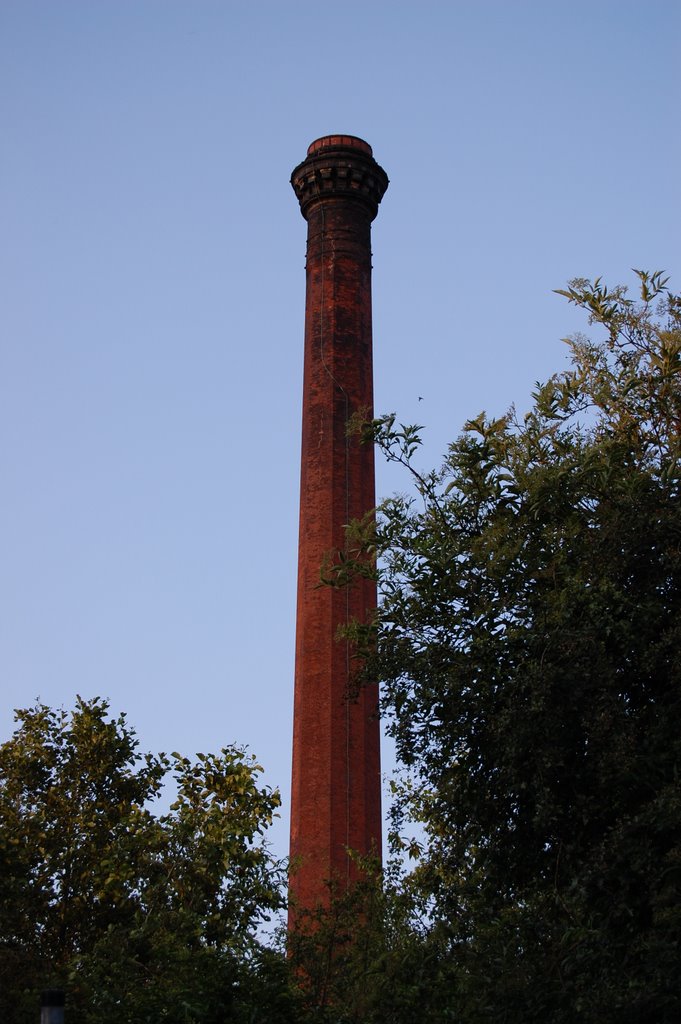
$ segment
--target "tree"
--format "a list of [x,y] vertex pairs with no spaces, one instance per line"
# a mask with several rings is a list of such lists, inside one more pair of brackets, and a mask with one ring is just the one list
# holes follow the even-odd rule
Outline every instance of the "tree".
[[380,506],[377,524],[366,521],[352,527],[357,557],[336,567],[336,584],[343,585],[357,573],[376,572],[382,597],[376,623],[353,629],[367,678],[381,681],[384,712],[404,770],[395,811],[398,832],[410,818],[422,827],[424,840],[409,843],[418,858],[413,880],[430,901],[430,923],[448,952],[437,962],[450,980],[440,989],[451,1019],[471,1022],[671,1022],[681,1019],[681,988],[678,953],[681,936],[681,729],[681,299],[669,293],[662,275],[637,271],[640,298],[635,303],[624,289],[578,279],[560,294],[585,310],[596,339],[578,336],[569,340],[571,366],[537,387],[529,413],[471,419],[437,471],[422,474],[415,466],[421,428],[397,425],[393,415],[364,426],[364,434],[410,473],[417,495],[392,497]]
[[[263,838],[279,803],[278,793],[258,786],[259,764],[241,748],[226,748],[218,755],[197,755],[196,763],[179,755],[139,755],[135,736],[123,715],[111,720],[105,700],[79,700],[71,714],[40,705],[16,712],[19,725],[13,737],[0,748],[0,1000],[3,1020],[11,1024],[35,1021],[39,990],[53,984],[68,989],[68,1024],[106,1024],[110,1022],[259,1020],[258,1003],[269,1021],[289,1019],[285,971],[257,940],[257,926],[282,904],[282,875]],[[177,798],[168,814],[155,816],[150,807],[171,769],[177,784]]]
[[326,905],[298,913],[295,928],[288,938],[289,957],[298,982],[299,1019],[314,1024],[410,1024],[420,1019],[437,1024],[451,1018],[442,1015],[441,965],[445,960],[438,938],[425,924],[423,897],[402,875],[396,864],[383,871],[374,860],[359,858],[359,879],[348,890],[329,883],[329,899]]

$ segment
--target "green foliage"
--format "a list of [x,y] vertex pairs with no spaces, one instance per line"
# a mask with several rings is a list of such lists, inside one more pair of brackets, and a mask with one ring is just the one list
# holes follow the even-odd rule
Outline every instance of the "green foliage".
[[[259,765],[241,749],[227,748],[218,755],[199,754],[196,763],[178,755],[141,755],[124,715],[111,720],[104,700],[79,701],[71,714],[39,706],[17,712],[18,729],[0,749],[0,970],[2,1018],[10,1024],[36,1021],[39,990],[54,985],[68,990],[68,1024],[141,1024],[146,1021],[213,1022],[287,1018],[287,989],[283,970],[257,941],[256,928],[282,904],[282,872],[271,858],[263,838],[279,803],[279,794],[258,786]],[[177,783],[177,798],[169,814],[154,816],[149,806],[171,770]],[[279,1002],[283,1017],[270,1012]]]
[[331,887],[327,906],[297,916],[295,929],[288,938],[289,957],[300,987],[300,1019],[315,1024],[394,1024],[422,1019],[436,1023],[450,1019],[441,1012],[447,1001],[442,999],[440,963],[444,961],[437,934],[423,925],[424,906],[421,894],[393,871],[383,874],[375,863],[364,861],[361,879],[348,891],[338,891]]
[[382,601],[376,624],[353,631],[366,662],[365,675],[382,683],[384,713],[405,771],[395,809],[396,834],[414,820],[426,836],[411,882],[430,900],[431,935],[438,935],[437,977],[445,976],[449,1019],[467,1022],[671,1022],[681,1019],[678,953],[681,936],[681,793],[679,782],[681,687],[681,299],[669,293],[662,275],[637,271],[640,299],[634,302],[624,289],[576,280],[561,294],[585,310],[596,338],[569,338],[571,366],[537,388],[528,414],[473,418],[449,450],[442,470],[423,474],[414,467],[420,428],[397,425],[392,415],[364,427],[389,459],[407,467],[417,496],[389,498],[379,509],[378,524],[355,523],[353,542],[362,555],[339,569],[338,583],[367,568],[376,555]]
[[[71,715],[41,706],[18,712],[19,729],[0,750],[0,1010],[8,1024],[34,1022],[38,989],[55,984],[69,989],[68,1024],[224,1023],[409,1024],[422,1018],[436,1024],[673,1024],[681,1018],[681,788],[679,784],[681,673],[681,299],[669,293],[664,276],[637,271],[639,298],[596,281],[575,280],[560,294],[586,311],[592,335],[569,338],[570,367],[537,387],[529,413],[471,419],[437,471],[417,470],[421,427],[399,425],[393,415],[356,428],[410,475],[415,495],[390,498],[373,518],[353,524],[343,558],[322,568],[326,583],[345,587],[357,575],[377,577],[382,598],[376,622],[351,629],[366,678],[382,682],[383,712],[404,770],[395,785],[393,848],[414,863],[409,874],[384,876],[364,864],[363,881],[349,893],[331,893],[328,910],[300,918],[286,957],[257,941],[257,925],[281,904],[281,877],[263,839],[279,796],[258,786],[259,766],[240,749],[215,755],[142,757],[123,716],[111,721],[104,701],[79,702]],[[155,816],[149,806],[172,769],[178,798],[167,815]]]

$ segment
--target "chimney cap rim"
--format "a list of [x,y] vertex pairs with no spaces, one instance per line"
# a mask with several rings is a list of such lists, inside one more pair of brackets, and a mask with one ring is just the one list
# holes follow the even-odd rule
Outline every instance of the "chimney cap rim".
[[334,134],[320,137],[312,142],[307,149],[307,157],[311,156],[323,149],[333,148],[350,149],[354,149],[362,152],[369,156],[373,156],[373,151],[371,146],[364,140],[356,136],[343,134]]

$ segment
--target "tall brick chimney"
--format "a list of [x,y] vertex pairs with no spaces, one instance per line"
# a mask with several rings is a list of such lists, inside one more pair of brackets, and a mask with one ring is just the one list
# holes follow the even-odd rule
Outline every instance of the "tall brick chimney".
[[321,565],[326,555],[346,548],[344,525],[375,506],[373,449],[346,434],[348,419],[359,410],[373,416],[371,274],[370,228],[389,180],[374,158],[369,144],[353,136],[331,134],[310,144],[306,159],[293,170],[291,182],[308,225],[307,247],[304,376],[291,822],[291,893],[293,910],[328,902],[328,880],[345,889],[357,873],[347,850],[367,854],[381,849],[380,752],[376,686],[365,687],[354,699],[350,692],[353,667],[350,646],[336,636],[339,628],[352,619],[366,620],[376,606],[375,585],[363,579],[347,591],[319,586]]

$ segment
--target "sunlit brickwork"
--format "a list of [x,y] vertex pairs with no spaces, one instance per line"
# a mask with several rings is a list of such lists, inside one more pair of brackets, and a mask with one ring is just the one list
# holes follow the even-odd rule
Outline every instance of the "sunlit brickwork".
[[301,486],[291,824],[291,893],[293,906],[310,908],[328,899],[327,880],[346,887],[357,872],[346,850],[381,853],[381,815],[379,729],[376,686],[365,687],[354,700],[348,692],[354,666],[348,645],[337,638],[338,628],[351,619],[366,620],[376,605],[375,584],[364,580],[347,590],[319,586],[321,565],[328,553],[345,549],[345,524],[373,509],[375,502],[373,449],[347,434],[348,419],[359,410],[373,416],[371,269],[370,228],[389,181],[366,142],[351,136],[331,135],[312,142],[306,160],[294,170],[291,180],[308,226]]

